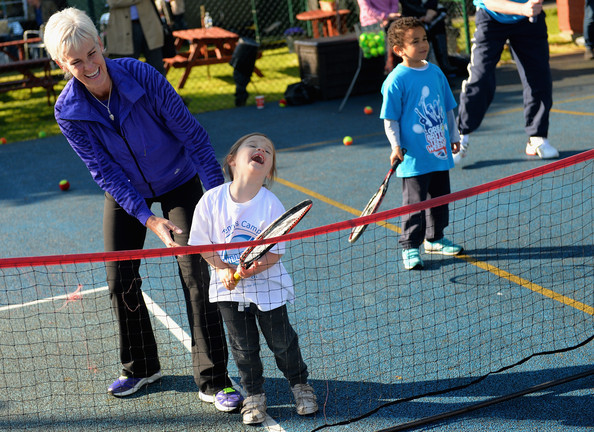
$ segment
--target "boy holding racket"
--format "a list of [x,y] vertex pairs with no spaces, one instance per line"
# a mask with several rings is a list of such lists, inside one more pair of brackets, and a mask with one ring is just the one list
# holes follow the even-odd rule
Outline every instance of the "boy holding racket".
[[[263,389],[263,366],[259,355],[260,349],[258,323],[278,366],[290,383],[295,398],[297,414],[303,415],[312,414],[318,410],[314,389],[307,383],[308,368],[302,358],[297,335],[289,321],[286,303],[295,299],[292,281],[280,259],[285,250],[282,244],[278,244],[246,270],[239,265],[240,250],[228,250],[201,254],[211,267],[211,277],[209,295],[211,302],[217,302],[228,331],[231,350],[239,371],[242,385],[247,394],[241,411],[244,424],[260,424],[266,419],[266,396]],[[232,181],[207,191],[196,206],[189,241],[190,245],[220,244],[251,240],[286,210],[276,196],[268,190],[276,171],[274,145],[266,135],[254,133],[240,138],[232,147],[225,159],[223,168]],[[241,278],[238,282],[235,277],[236,271]]]
[[[450,193],[449,171],[454,165],[452,153],[459,151],[459,138],[453,110],[456,106],[448,81],[439,68],[425,60],[429,51],[429,44],[423,23],[416,18],[406,17],[393,22],[388,31],[388,41],[391,48],[403,61],[388,76],[382,86],[383,101],[380,118],[384,119],[384,128],[392,149],[389,161],[393,164],[396,159],[402,160],[395,174],[403,180],[403,205],[413,204]],[[445,238],[443,232],[449,222],[448,204],[405,215],[401,219],[402,231],[399,242],[403,248],[402,255],[405,269],[422,269],[424,265],[418,249],[423,242],[425,252],[452,255],[460,253],[462,247]]]

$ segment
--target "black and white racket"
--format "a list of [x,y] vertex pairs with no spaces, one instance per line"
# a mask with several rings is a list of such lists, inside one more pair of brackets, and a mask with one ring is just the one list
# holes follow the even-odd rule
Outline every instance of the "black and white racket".
[[[304,200],[284,213],[274,221],[253,240],[265,239],[282,236],[290,232],[308,212],[313,204],[311,200]],[[265,244],[248,247],[240,256],[239,261],[242,268],[247,269],[256,261],[261,258],[277,244],[275,242],[270,244]],[[237,282],[242,277],[236,272],[234,277]]]
[[[362,212],[360,216],[361,217],[370,215],[376,212],[381,204],[388,189],[389,182],[392,175],[394,173],[401,161],[398,158],[391,167],[384,179],[377,192],[371,198]],[[363,233],[369,224],[360,225],[352,229],[351,233],[348,240],[350,243],[354,243]],[[402,148],[403,155],[406,153],[406,149]]]

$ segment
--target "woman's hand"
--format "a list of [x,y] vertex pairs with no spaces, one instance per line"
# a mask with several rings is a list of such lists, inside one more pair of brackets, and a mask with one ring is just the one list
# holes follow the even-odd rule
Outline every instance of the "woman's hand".
[[223,285],[226,289],[230,291],[234,290],[236,286],[238,281],[234,278],[235,270],[231,268],[217,268],[217,273]]
[[179,247],[180,245],[173,240],[171,233],[181,234],[182,230],[167,219],[159,217],[152,215],[147,219],[146,226],[148,228],[152,231],[159,237],[166,247]]

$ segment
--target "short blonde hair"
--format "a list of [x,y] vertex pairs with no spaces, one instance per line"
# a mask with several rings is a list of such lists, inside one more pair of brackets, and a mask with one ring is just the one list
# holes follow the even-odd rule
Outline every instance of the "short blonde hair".
[[237,140],[232,146],[224,160],[223,165],[223,172],[226,173],[232,182],[234,178],[232,168],[229,163],[234,159],[240,146],[250,138],[256,136],[261,137],[268,141],[272,147],[272,156],[273,156],[271,169],[269,175],[266,179],[263,186],[269,189],[272,185],[274,178],[276,175],[276,152],[273,141],[266,135],[262,133],[256,132],[245,135]]
[[74,8],[68,8],[52,15],[45,26],[44,33],[44,43],[47,51],[53,60],[60,63],[63,63],[64,54],[72,49],[77,49],[86,41],[98,42],[98,31],[91,19],[81,10]]

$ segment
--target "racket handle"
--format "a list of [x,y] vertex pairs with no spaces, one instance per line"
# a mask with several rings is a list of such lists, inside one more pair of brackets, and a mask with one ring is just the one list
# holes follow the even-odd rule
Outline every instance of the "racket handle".
[[234,274],[234,278],[236,282],[236,283],[240,281],[242,278],[237,272]]

